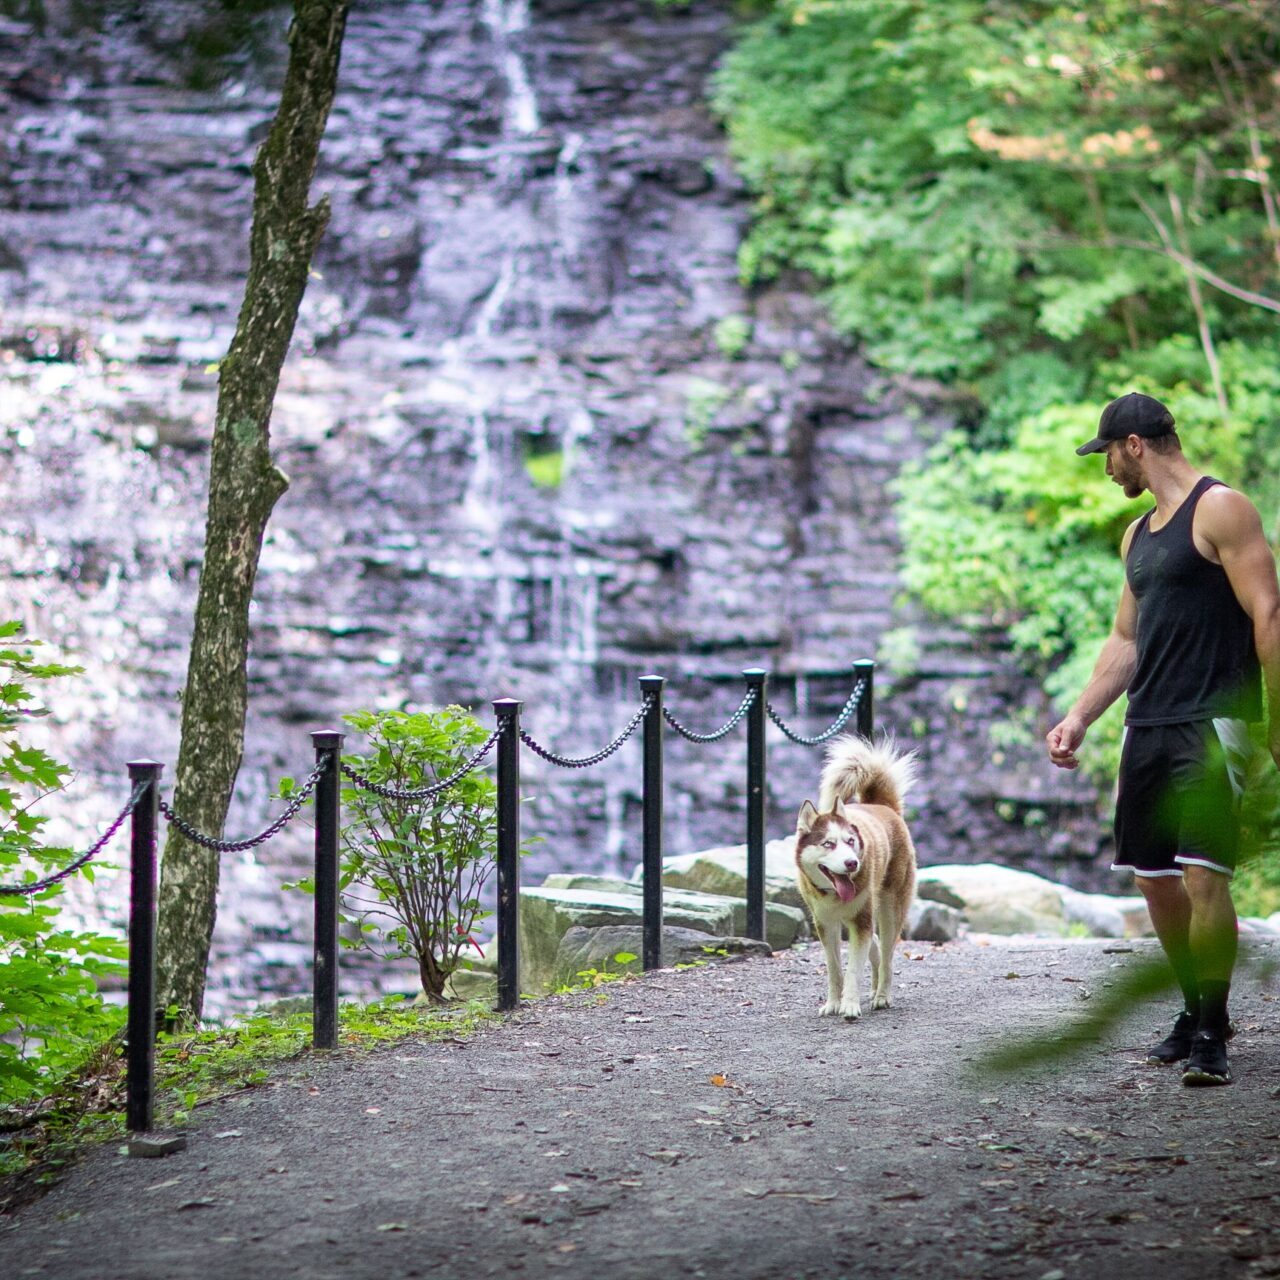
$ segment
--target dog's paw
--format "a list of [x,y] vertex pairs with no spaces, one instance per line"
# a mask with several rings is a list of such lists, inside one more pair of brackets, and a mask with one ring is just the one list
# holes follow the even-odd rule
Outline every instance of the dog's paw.
[[841,1010],[840,1002],[838,1000],[830,999],[821,1006],[819,1012],[819,1016],[836,1016]]
[[841,1004],[839,1011],[845,1021],[852,1021],[858,1019],[861,1015],[862,1011],[859,1003],[846,1001]]
[[872,1006],[873,1010],[885,1009],[891,1007],[891,1001],[888,994],[877,994],[873,997]]

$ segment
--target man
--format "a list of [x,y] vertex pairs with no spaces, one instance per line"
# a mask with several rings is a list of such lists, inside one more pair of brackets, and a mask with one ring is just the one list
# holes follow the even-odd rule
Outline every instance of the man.
[[1196,470],[1183,455],[1171,413],[1155,398],[1132,392],[1105,406],[1096,437],[1078,449],[1077,454],[1105,453],[1107,473],[1131,499],[1150,490],[1156,505],[1128,528],[1121,544],[1126,578],[1114,624],[1085,689],[1047,738],[1050,759],[1059,767],[1073,769],[1088,727],[1124,692],[1129,696],[1115,816],[1116,869],[1133,871],[1186,1003],[1169,1036],[1149,1052],[1148,1060],[1165,1065],[1186,1060],[1182,1078],[1185,1085],[1224,1085],[1232,1081],[1225,1043],[1232,1033],[1226,1005],[1237,945],[1237,922],[1229,888],[1237,857],[1244,722],[1262,718],[1261,685],[1264,679],[1270,707],[1268,745],[1280,766],[1280,601],[1275,562],[1256,509],[1244,496]]

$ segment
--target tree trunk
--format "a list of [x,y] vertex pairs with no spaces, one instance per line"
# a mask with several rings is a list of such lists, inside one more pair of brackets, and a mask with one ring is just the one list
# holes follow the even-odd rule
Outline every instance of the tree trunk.
[[[174,809],[203,832],[220,837],[242,756],[246,705],[249,610],[266,522],[289,481],[271,459],[269,431],[273,401],[309,273],[312,255],[329,219],[327,199],[309,208],[308,193],[334,94],[349,0],[296,0],[289,35],[290,54],[278,112],[254,163],[255,189],[246,290],[231,346],[220,366],[218,400],[211,454],[206,536],[182,714]],[[202,1012],[207,961],[215,917],[220,855],[192,843],[171,826],[163,855],[156,948],[164,1005],[176,1005],[184,1019],[198,1020]]]

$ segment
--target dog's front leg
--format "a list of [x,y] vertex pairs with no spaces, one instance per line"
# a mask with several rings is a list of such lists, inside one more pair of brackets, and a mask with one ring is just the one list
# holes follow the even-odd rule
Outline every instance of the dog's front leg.
[[844,978],[844,991],[839,1010],[840,1014],[847,1020],[858,1018],[861,1014],[860,985],[861,974],[868,961],[873,935],[868,911],[851,923],[848,955]]
[[817,932],[824,948],[828,981],[828,997],[826,1002],[820,1009],[820,1016],[833,1016],[841,1011],[842,986],[840,960],[841,926],[838,922],[824,925],[815,921]]

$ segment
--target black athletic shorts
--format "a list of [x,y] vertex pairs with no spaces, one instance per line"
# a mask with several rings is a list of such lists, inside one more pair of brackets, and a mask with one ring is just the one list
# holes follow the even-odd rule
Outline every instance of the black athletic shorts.
[[1247,729],[1242,721],[1221,719],[1156,726],[1127,726],[1121,758],[1115,818],[1116,857],[1112,870],[1129,870],[1141,877],[1179,876],[1184,865],[1201,865],[1232,876],[1236,866],[1240,833],[1239,806],[1248,747]]

